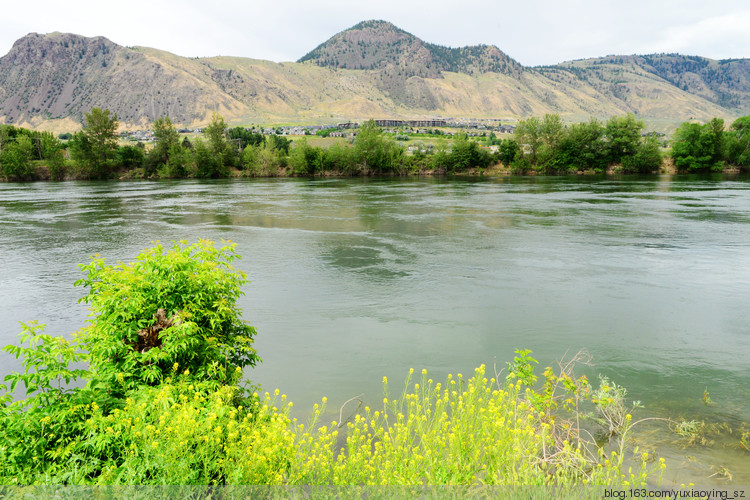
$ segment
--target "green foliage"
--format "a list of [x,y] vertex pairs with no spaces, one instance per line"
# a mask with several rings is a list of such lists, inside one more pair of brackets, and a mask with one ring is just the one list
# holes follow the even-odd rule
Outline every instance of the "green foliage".
[[14,141],[7,141],[0,152],[0,167],[5,178],[15,180],[30,180],[33,175],[31,163],[33,152],[33,146],[30,137],[26,135],[18,135]]
[[462,172],[474,167],[484,168],[490,165],[492,160],[487,150],[481,149],[478,143],[474,141],[470,141],[465,134],[458,134],[454,140],[452,146],[451,151],[447,156],[445,160],[446,165],[449,172]]
[[192,154],[195,167],[195,173],[196,177],[203,178],[219,177],[220,175],[221,167],[217,159],[206,145],[204,141],[200,139],[196,139],[193,144]]
[[516,140],[510,139],[505,139],[500,143],[499,148],[499,159],[504,165],[509,166],[521,155],[521,148],[519,144]]
[[279,134],[273,134],[275,135],[270,135],[268,139],[271,143],[272,147],[284,155],[288,155],[290,147],[292,141],[286,138]]
[[182,144],[173,144],[168,154],[169,157],[164,174],[166,177],[177,178],[187,177],[190,172],[189,168],[192,158],[191,152],[192,150],[192,146],[188,140],[188,146],[183,145],[185,141],[182,141]]
[[[598,449],[591,455],[572,433],[557,442],[554,426],[546,414],[524,399],[521,382],[502,384],[495,378],[486,378],[484,366],[480,366],[470,378],[449,375],[444,382],[434,382],[423,369],[421,379],[412,384],[411,371],[398,397],[391,398],[388,381],[384,378],[384,400],[377,408],[365,407],[363,413],[356,413],[344,421],[313,429],[318,423],[322,408],[316,407],[309,427],[297,426],[293,442],[288,447],[294,451],[286,474],[277,474],[272,483],[281,479],[285,484],[338,485],[364,484],[371,485],[519,485],[628,484],[645,485],[650,477],[657,483],[664,464],[650,468],[644,455],[636,458],[641,471],[622,473],[624,454],[606,457]],[[344,426],[347,430],[342,441],[339,429]]]
[[176,129],[168,117],[161,117],[153,122],[152,127],[155,143],[153,149],[149,152],[146,164],[146,174],[150,175],[156,172],[160,168],[166,167],[170,161],[171,153],[180,151],[180,138]]
[[228,140],[239,150],[244,151],[247,146],[259,146],[265,143],[265,137],[261,134],[250,131],[243,127],[236,127],[228,130],[227,133]]
[[[37,477],[42,476],[56,458],[72,450],[71,442],[81,435],[88,412],[81,408],[83,391],[68,389],[68,384],[87,374],[86,370],[69,367],[70,363],[79,363],[87,358],[75,345],[62,338],[43,334],[44,326],[33,322],[22,324],[21,346],[8,345],[2,350],[22,359],[24,374],[13,373],[6,376],[5,381],[10,381],[10,390],[0,397],[0,420],[0,483],[5,484],[9,482],[32,483],[38,481]],[[26,388],[27,398],[13,402],[13,393],[19,382]]]
[[[215,460],[225,443],[227,419],[241,418],[249,431],[257,420],[250,412],[253,399],[246,399],[238,384],[245,366],[253,366],[260,360],[251,344],[255,330],[241,321],[236,302],[246,278],[230,264],[237,258],[232,244],[216,249],[211,242],[203,241],[193,245],[175,243],[169,252],[159,245],[140,254],[135,263],[108,266],[98,257],[82,268],[87,276],[77,284],[87,286],[91,292],[83,300],[91,305],[90,325],[74,336],[74,342],[43,334],[43,325],[24,323],[20,346],[7,346],[3,350],[21,359],[25,373],[7,375],[11,388],[0,397],[0,483],[34,484],[38,483],[77,484],[92,482],[146,484],[187,481],[196,483],[225,482],[222,475],[232,466],[223,460],[217,470]],[[13,393],[20,382],[26,387],[27,397],[13,403]],[[68,385],[81,377],[87,381],[86,388],[72,388]],[[201,441],[181,441],[191,432],[200,436]],[[88,361],[90,372],[70,365]],[[217,419],[224,426],[222,435],[211,423]],[[222,437],[218,447],[202,439]],[[179,455],[188,468],[179,468],[175,459]],[[173,447],[158,447],[161,438]],[[176,419],[165,420],[172,410]],[[171,469],[183,476],[167,475]]]
[[140,167],[144,162],[145,157],[143,148],[131,145],[127,145],[123,146],[119,146],[116,155],[116,159],[118,164],[127,169],[132,169]]
[[353,157],[354,153],[353,148],[346,145],[341,142],[336,142],[325,151],[325,164],[327,168],[336,172],[347,173],[351,172],[355,166],[355,162]]
[[289,157],[289,163],[295,174],[302,175],[314,175],[319,172],[325,170],[325,165],[326,155],[322,148],[310,146],[304,137],[295,147],[292,151]]
[[606,149],[606,156],[608,164],[618,164],[623,162],[627,158],[634,156],[638,151],[641,141],[641,133],[644,127],[644,123],[640,120],[636,120],[634,115],[630,113],[623,117],[612,117],[607,121],[605,133],[607,138]]
[[[45,326],[34,321],[27,323],[21,323],[22,331],[19,335],[21,346],[7,345],[2,350],[22,359],[22,365],[25,370],[24,374],[14,373],[6,376],[5,381],[11,381],[10,389],[12,393],[20,381],[28,394],[39,393],[44,396],[40,398],[43,404],[50,399],[69,392],[67,385],[89,372],[81,369],[69,369],[69,363],[82,361],[86,359],[82,353],[78,352],[76,347],[62,337],[54,337],[43,333]],[[29,347],[21,347],[26,343]],[[34,403],[41,402],[35,399]]]
[[[204,168],[203,173],[200,177],[226,177],[229,172],[229,167],[236,165],[236,154],[234,149],[227,139],[227,126],[224,118],[214,112],[210,123],[203,131],[204,136],[207,137],[208,142],[207,147],[215,159],[213,166],[213,171],[208,175],[204,175],[208,173]],[[200,166],[197,170],[201,171]]]
[[110,115],[110,111],[97,108],[92,108],[91,112],[85,114],[83,130],[75,134],[70,141],[71,156],[78,164],[83,175],[88,177],[101,179],[109,177],[118,146],[116,136],[118,124],[116,115]]
[[[240,320],[240,312],[235,303],[242,293],[241,288],[246,282],[245,274],[234,269],[231,264],[237,257],[231,244],[218,249],[204,240],[196,244],[175,243],[170,251],[159,244],[145,251],[131,264],[106,265],[102,258],[94,258],[91,263],[80,267],[87,276],[75,284],[90,289],[89,294],[81,300],[91,305],[91,325],[82,333],[81,344],[90,353],[91,385],[117,398],[140,385],[155,385],[161,383],[176,363],[199,379],[220,385],[227,383],[236,368],[255,365],[259,359],[252,345],[255,330]],[[165,321],[159,322],[157,316],[161,309]]]
[[286,165],[286,157],[283,152],[277,149],[272,141],[268,141],[264,145],[256,146],[247,146],[243,152],[242,159],[244,167],[248,176],[273,176],[278,175],[280,169]]
[[733,122],[727,135],[727,147],[728,161],[744,170],[750,169],[750,116],[746,116],[737,119]]
[[[155,142],[154,148],[149,153],[145,163],[145,174],[150,176],[158,171],[160,177],[182,178],[188,175],[188,166],[191,162],[190,151],[192,147],[191,142],[180,141],[180,137],[176,129],[168,117],[156,119],[152,126]],[[212,165],[202,171],[202,176],[211,177],[216,175],[216,168]]]
[[316,135],[320,137],[329,137],[329,135],[333,132],[337,131],[338,129],[334,127],[330,128],[327,128],[319,130],[316,131]]
[[537,377],[534,373],[534,366],[539,362],[529,355],[533,352],[527,349],[525,350],[516,350],[513,362],[508,362],[507,365],[508,371],[507,380],[512,382],[513,380],[517,379],[523,384],[529,386],[534,386],[537,381]]
[[661,156],[658,143],[655,138],[650,136],[642,137],[643,122],[635,119],[634,115],[630,114],[623,117],[613,117],[604,125],[592,118],[589,122],[578,123],[564,127],[558,115],[547,115],[542,119],[534,117],[520,121],[516,129],[516,138],[523,147],[525,153],[510,161],[512,172],[523,173],[531,169],[543,173],[554,173],[580,170],[598,172],[605,172],[610,165],[621,165],[624,172],[650,172],[657,169],[661,164]]
[[663,161],[658,138],[652,134],[643,138],[635,153],[631,156],[624,156],[621,160],[623,171],[627,173],[651,173],[658,170],[661,166]]
[[605,149],[606,145],[604,138],[605,130],[599,121],[593,118],[588,122],[584,122],[571,125],[560,142],[559,150],[560,164],[572,170],[589,170],[600,172],[606,170],[608,163]]
[[48,159],[48,167],[51,179],[57,181],[64,180],[66,176],[67,171],[64,154],[62,150],[58,150],[52,153]]
[[372,171],[377,173],[392,172],[398,171],[404,152],[403,148],[390,138],[384,137],[372,118],[360,127],[357,134],[354,145],[354,156],[361,172],[368,173]]
[[527,119],[519,121],[515,130],[515,138],[520,144],[526,146],[526,151],[525,155],[532,165],[536,165],[538,162],[539,152],[543,144],[542,133],[542,124],[538,117],[531,117]]
[[723,120],[714,119],[711,123],[704,125],[686,122],[681,125],[676,131],[673,138],[672,155],[676,166],[680,171],[695,172],[715,170],[722,170],[724,157]]

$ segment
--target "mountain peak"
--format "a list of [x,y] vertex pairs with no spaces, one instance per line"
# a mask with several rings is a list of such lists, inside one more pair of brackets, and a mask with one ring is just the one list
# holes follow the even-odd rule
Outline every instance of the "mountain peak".
[[468,47],[452,48],[428,43],[388,22],[381,20],[367,20],[337,34],[301,58],[298,62],[309,61],[319,66],[346,69],[358,69],[385,70],[404,78],[415,76],[431,78],[440,77],[443,71],[447,71],[471,74],[493,72],[519,77],[523,70],[522,66],[494,46],[481,45]]
[[419,53],[425,46],[424,42],[388,22],[380,20],[368,20],[360,23],[335,35],[301,58],[298,62],[309,61],[319,66],[347,69],[383,69],[389,65],[405,65],[411,59],[419,59]]
[[409,34],[403,30],[399,28],[394,24],[384,20],[366,20],[361,22],[344,31],[372,30],[370,31],[391,31]]

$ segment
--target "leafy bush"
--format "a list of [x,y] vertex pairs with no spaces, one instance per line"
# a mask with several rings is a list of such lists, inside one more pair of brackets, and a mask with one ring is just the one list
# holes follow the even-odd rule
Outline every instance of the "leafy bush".
[[33,148],[32,142],[29,136],[25,135],[18,135],[16,140],[7,144],[0,153],[0,169],[2,173],[7,179],[22,180],[29,180],[33,174],[31,163]]
[[117,395],[141,385],[157,385],[168,375],[175,363],[193,373],[194,377],[220,385],[227,383],[236,367],[255,366],[259,359],[252,345],[255,329],[242,322],[236,300],[242,295],[241,286],[246,283],[246,275],[230,265],[237,258],[232,245],[217,249],[208,241],[203,240],[196,244],[176,243],[168,251],[160,244],[141,253],[133,263],[110,266],[100,257],[80,267],[87,276],[75,283],[91,290],[82,300],[90,305],[92,318],[90,326],[82,332],[81,344],[90,354],[92,384]]
[[[100,424],[128,411],[131,401],[154,394],[152,387],[178,391],[184,386],[207,393],[231,394],[231,407],[247,403],[238,385],[243,367],[255,365],[260,359],[252,346],[255,330],[242,321],[236,302],[246,281],[245,274],[233,268],[231,263],[237,258],[232,243],[216,249],[210,241],[203,240],[195,244],[175,243],[169,251],[159,244],[141,253],[133,263],[110,266],[96,255],[90,264],[81,266],[87,277],[76,283],[90,288],[89,295],[83,298],[91,307],[90,325],[75,334],[73,341],[42,334],[43,326],[32,322],[22,328],[21,346],[7,346],[3,350],[23,359],[24,373],[7,375],[10,387],[0,398],[0,482],[5,484],[50,482],[85,483],[106,480],[105,472],[122,467],[132,450],[122,444],[136,441]],[[13,393],[20,382],[26,387],[27,398],[13,402]],[[69,367],[72,363],[89,362],[90,370]],[[79,378],[86,380],[86,387],[68,388]],[[135,483],[145,482],[151,473],[145,473]]]

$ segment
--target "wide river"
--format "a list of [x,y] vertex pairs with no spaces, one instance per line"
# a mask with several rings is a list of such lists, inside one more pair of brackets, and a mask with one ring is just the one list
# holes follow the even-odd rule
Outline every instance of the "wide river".
[[[750,484],[750,458],[739,446],[739,431],[750,418],[750,178],[663,177],[450,179],[254,180],[0,184],[0,344],[14,342],[21,321],[36,319],[48,325],[48,333],[66,335],[83,326],[88,311],[76,302],[85,291],[72,287],[89,255],[99,252],[111,262],[131,260],[154,240],[230,239],[238,244],[239,264],[252,281],[241,301],[245,319],[258,329],[256,346],[264,362],[246,375],[267,390],[278,388],[295,402],[295,411],[307,416],[313,403],[327,395],[332,418],[343,402],[364,392],[363,400],[378,404],[383,376],[402,381],[410,368],[426,368],[436,380],[456,371],[468,374],[481,363],[501,369],[518,348],[532,349],[543,366],[585,347],[596,364],[581,371],[594,379],[602,373],[628,389],[628,396],[643,403],[635,418],[655,416],[728,424],[734,434],[710,435],[706,446],[686,447],[665,425],[643,428],[643,444],[653,444],[670,465],[668,480],[723,485],[730,474],[736,484]],[[20,368],[20,362],[2,352],[0,376]],[[704,390],[714,403],[703,404]]]

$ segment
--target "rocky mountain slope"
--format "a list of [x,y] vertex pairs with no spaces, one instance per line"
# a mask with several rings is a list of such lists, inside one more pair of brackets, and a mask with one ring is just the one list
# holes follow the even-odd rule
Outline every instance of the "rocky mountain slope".
[[730,118],[750,113],[750,59],[721,61],[677,55],[614,56],[535,68],[524,67],[494,46],[447,48],[428,43],[384,21],[366,21],[336,35],[296,62],[277,63],[244,58],[186,58],[155,49],[122,47],[102,37],[87,38],[71,34],[31,34],[18,40],[9,53],[0,59],[0,121],[39,128],[70,130],[79,126],[84,112],[96,106],[112,110],[127,128],[143,127],[160,116],[169,116],[174,122],[188,126],[206,123],[213,112],[219,112],[232,123],[266,123],[270,122],[327,123],[348,119],[442,117],[517,118],[553,112],[573,120],[610,116],[630,112],[661,127],[692,118],[706,120],[714,116]]

